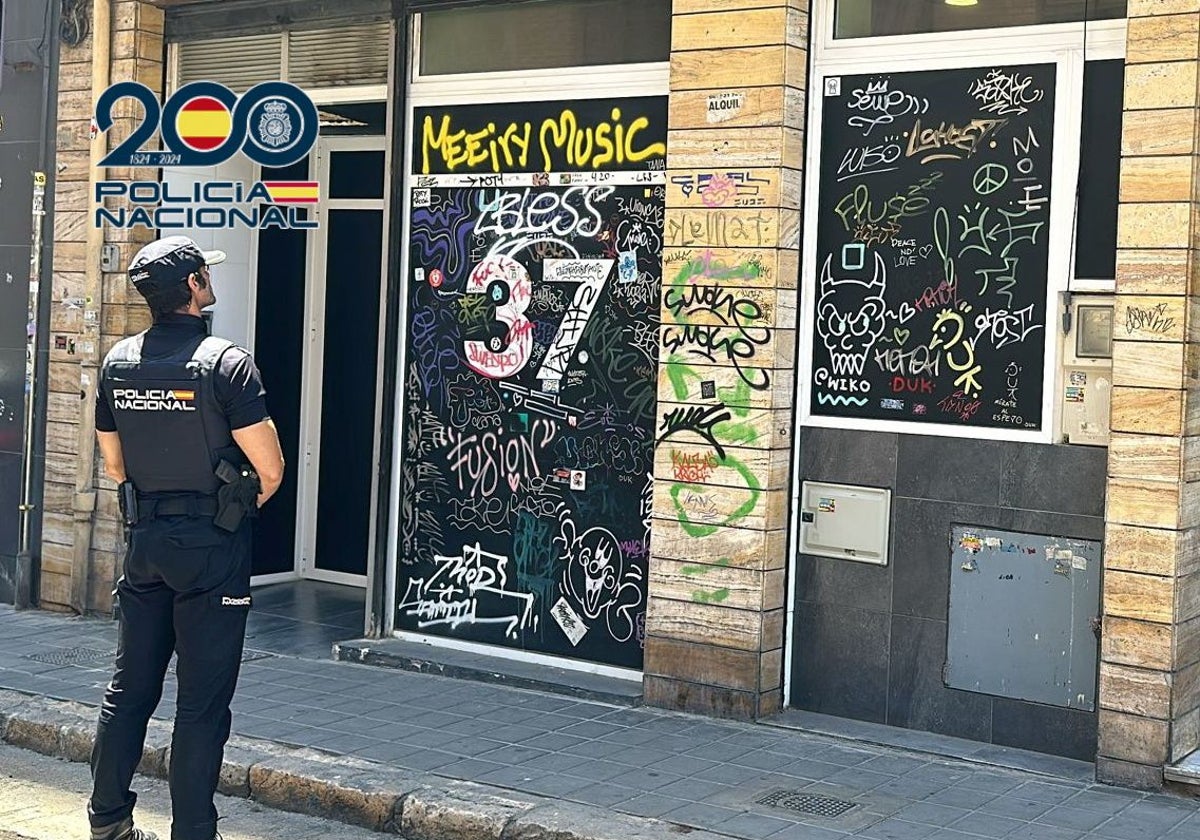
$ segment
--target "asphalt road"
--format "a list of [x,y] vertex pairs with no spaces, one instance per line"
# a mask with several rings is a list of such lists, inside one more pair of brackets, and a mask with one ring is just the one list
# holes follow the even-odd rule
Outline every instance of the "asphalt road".
[[[91,789],[87,765],[62,761],[0,743],[0,840],[85,840],[89,836],[84,803]],[[342,840],[378,840],[380,834],[320,819],[271,810],[247,800],[218,797],[217,808],[222,817],[217,827],[224,840],[305,840],[332,837]],[[156,832],[162,840],[169,838],[169,797],[166,782],[135,777],[134,789],[139,795],[136,817],[138,825]]]

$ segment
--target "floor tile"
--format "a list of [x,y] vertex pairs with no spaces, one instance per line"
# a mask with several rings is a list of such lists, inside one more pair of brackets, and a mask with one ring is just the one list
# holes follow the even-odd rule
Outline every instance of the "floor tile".
[[573,800],[605,808],[610,808],[633,797],[639,793],[640,789],[609,783],[590,783],[573,791],[568,797]]
[[896,817],[909,821],[944,827],[967,815],[968,811],[961,809],[929,802],[916,802],[901,809],[896,813]]
[[978,810],[982,812],[996,814],[1024,821],[1031,821],[1050,810],[1055,805],[1047,802],[1034,800],[1021,796],[1022,787],[1000,796],[982,805]]
[[1021,827],[1024,822],[1005,817],[979,812],[973,812],[951,824],[948,828],[991,838],[1001,838]]
[[692,826],[703,829],[711,829],[715,826],[739,815],[739,811],[710,804],[690,802],[661,816],[665,820]]
[[746,812],[713,826],[718,832],[749,838],[753,840],[764,840],[787,830],[799,833],[802,830],[794,822],[754,813]]
[[1079,830],[1047,825],[1035,822],[1024,825],[1017,829],[1007,836],[1004,840],[1081,840],[1092,835],[1087,835]]
[[642,794],[631,799],[617,804],[616,809],[625,813],[650,818],[658,818],[675,809],[688,804],[686,801],[658,794]]
[[876,840],[924,840],[938,831],[939,827],[927,824],[906,821],[898,818],[889,818],[876,823],[861,831],[857,832],[855,836],[867,837]]
[[466,759],[438,767],[436,774],[473,781],[477,781],[484,775],[509,768],[502,764],[479,759]]

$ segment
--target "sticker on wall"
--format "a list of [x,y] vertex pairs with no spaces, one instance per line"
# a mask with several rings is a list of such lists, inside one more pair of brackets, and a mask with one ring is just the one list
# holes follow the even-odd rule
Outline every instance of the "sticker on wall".
[[574,491],[582,491],[586,490],[586,472],[583,470],[571,470],[570,475],[570,489]]
[[818,503],[818,512],[823,513],[836,513],[836,500],[832,498],[820,497]]
[[424,283],[426,278],[426,271],[422,268],[416,268],[414,271],[414,277],[417,283]]
[[825,79],[824,90],[826,97],[837,97],[841,96],[841,77],[830,77]]
[[960,540],[960,548],[972,554],[976,554],[982,549],[983,545],[982,539],[979,536],[972,533],[964,533]]
[[1086,386],[1088,377],[1086,372],[1078,371],[1073,371],[1070,375],[1070,386]]
[[412,190],[412,199],[413,207],[419,208],[430,207],[432,200],[432,190],[429,188],[416,188]]
[[440,288],[444,282],[444,273],[439,269],[436,268],[429,271],[428,276],[430,286],[435,289]]
[[636,251],[623,251],[619,253],[618,268],[618,281],[621,283],[632,283],[636,282],[638,278],[637,257]]
[[747,95],[743,92],[726,91],[708,96],[707,113],[707,122],[711,124],[724,122],[735,118],[744,106]]
[[551,614],[573,646],[577,646],[587,633],[587,629],[579,616],[573,609],[564,597],[560,598],[551,609]]
[[705,399],[714,399],[716,396],[716,388],[715,381],[701,381],[701,396]]
[[1083,402],[1085,397],[1085,388],[1074,386],[1067,386],[1065,390],[1065,401],[1070,402]]

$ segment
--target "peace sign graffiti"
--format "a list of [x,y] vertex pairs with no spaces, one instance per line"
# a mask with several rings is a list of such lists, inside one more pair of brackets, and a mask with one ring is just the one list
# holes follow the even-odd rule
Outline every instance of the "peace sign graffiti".
[[973,179],[973,185],[976,192],[980,195],[989,195],[998,191],[1006,185],[1010,177],[1008,168],[1002,164],[989,162],[981,166],[976,172]]

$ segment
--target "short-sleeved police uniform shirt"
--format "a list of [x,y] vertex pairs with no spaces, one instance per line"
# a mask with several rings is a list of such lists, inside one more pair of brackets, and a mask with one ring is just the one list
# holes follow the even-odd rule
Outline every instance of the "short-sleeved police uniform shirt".
[[[216,398],[223,408],[233,430],[243,428],[269,419],[261,376],[250,354],[242,348],[234,346],[223,353],[212,377]],[[207,332],[203,318],[185,314],[169,314],[159,318],[147,332],[143,344],[142,357],[148,359],[166,355],[185,341]],[[97,390],[95,424],[97,431],[114,433],[118,429],[105,393],[105,384],[102,379]]]

